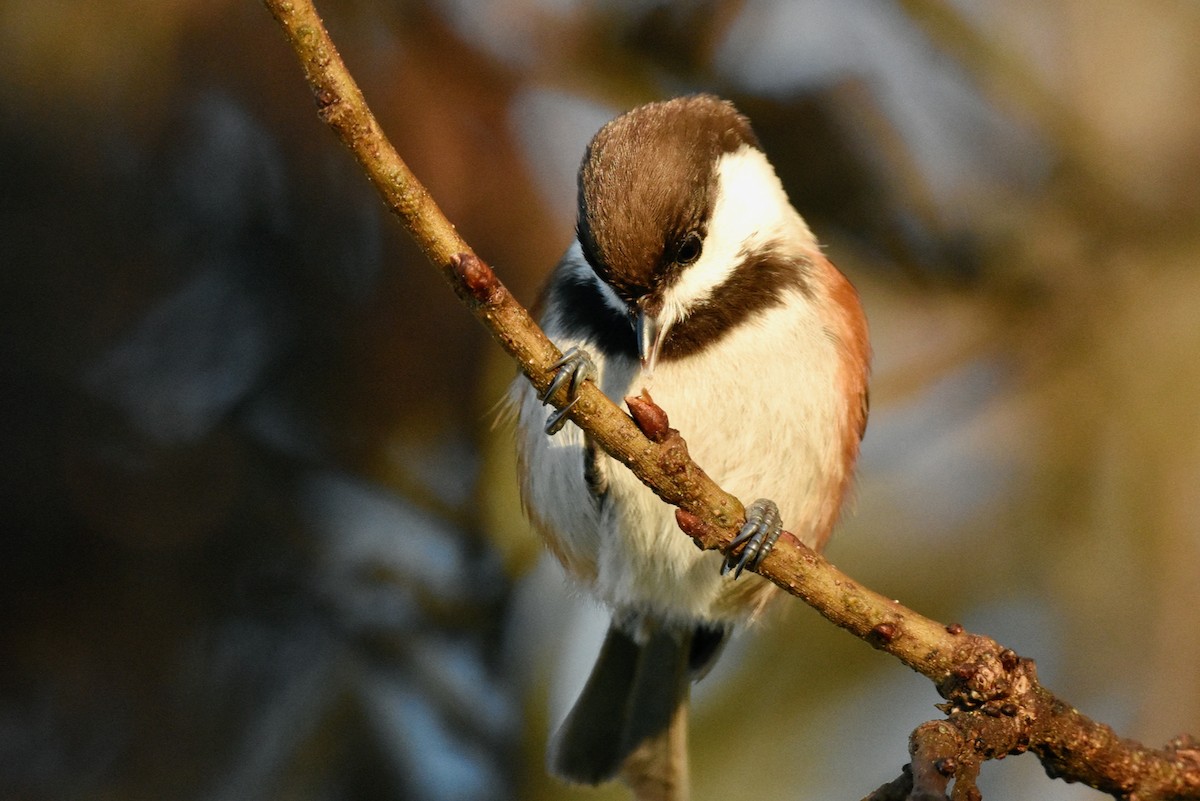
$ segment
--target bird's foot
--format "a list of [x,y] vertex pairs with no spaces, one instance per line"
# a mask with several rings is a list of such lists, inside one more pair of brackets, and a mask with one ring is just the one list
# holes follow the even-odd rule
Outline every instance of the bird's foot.
[[557,373],[545,390],[537,396],[543,404],[565,384],[568,388],[569,402],[560,409],[553,411],[549,416],[544,428],[545,432],[550,435],[557,433],[565,425],[569,411],[579,399],[578,390],[585,380],[594,379],[597,374],[596,366],[587,351],[572,345],[552,367]]
[[[768,499],[758,499],[746,508],[746,521],[743,526],[726,551],[726,557],[721,569],[721,575],[734,570],[734,579],[738,578],[746,567],[752,570],[757,568],[782,533],[782,525],[780,513],[776,504]],[[744,545],[740,551],[737,550],[740,545]]]

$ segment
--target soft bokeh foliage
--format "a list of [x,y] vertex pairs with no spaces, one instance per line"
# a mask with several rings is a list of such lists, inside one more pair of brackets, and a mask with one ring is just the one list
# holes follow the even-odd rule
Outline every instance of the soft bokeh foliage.
[[[622,798],[621,790],[564,790],[542,772],[545,734],[584,678],[604,623],[601,612],[569,591],[520,520],[507,433],[491,425],[512,370],[395,226],[316,115],[291,52],[260,5],[229,0],[0,0],[0,375],[4,469],[0,542],[0,797],[28,799]],[[956,0],[700,0],[675,4],[557,0],[320,0],[333,35],[397,147],[475,248],[527,302],[572,235],[575,169],[587,139],[607,118],[643,100],[702,89],[730,96],[749,114],[798,207],[863,294],[876,350],[871,416],[856,499],[829,553],[845,571],[923,612],[982,631],[1038,660],[1044,682],[1084,711],[1154,745],[1200,725],[1200,53],[1200,12],[1188,0]],[[929,684],[793,604],[738,639],[697,693],[692,746],[695,798],[858,798],[899,772],[909,730],[937,713]],[[1097,797],[1094,792],[1047,781],[1031,756],[983,768],[988,799]]]

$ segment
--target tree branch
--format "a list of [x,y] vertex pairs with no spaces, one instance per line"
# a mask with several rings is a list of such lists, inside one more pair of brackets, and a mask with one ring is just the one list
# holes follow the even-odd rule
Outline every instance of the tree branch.
[[[553,378],[552,365],[562,356],[525,310],[463,240],[382,133],[378,123],[340,57],[310,0],[264,0],[266,6],[280,23],[299,58],[317,104],[319,116],[330,125],[353,154],[391,212],[399,219],[425,255],[541,392]],[[731,531],[744,520],[744,510],[738,499],[722,490],[682,452],[651,443],[603,393],[588,381],[568,417],[586,431],[610,454],[624,463],[665,500]],[[549,400],[559,408],[569,400],[566,387]]]
[[[860,585],[786,532],[756,571],[837,624],[931,679],[947,702],[941,706],[949,717],[919,726],[911,738],[912,767],[900,778],[876,791],[871,797],[943,798],[952,777],[954,799],[979,798],[973,781],[981,761],[1030,750],[1038,755],[1050,775],[1084,783],[1121,799],[1200,799],[1200,744],[1185,736],[1157,751],[1121,738],[1054,697],[1037,683],[1035,665],[989,638],[964,632],[957,624],[944,626]],[[539,390],[548,387],[559,352],[524,309],[458,234],[382,133],[309,0],[264,0],[298,55],[323,120],[333,128],[422,251]],[[703,549],[726,549],[745,518],[742,503],[716,485],[688,455],[686,444],[649,398],[627,399],[637,423],[588,381],[568,416],[608,453],[622,462],[665,501],[677,506],[678,523]],[[568,400],[566,387],[549,400],[558,408]]]

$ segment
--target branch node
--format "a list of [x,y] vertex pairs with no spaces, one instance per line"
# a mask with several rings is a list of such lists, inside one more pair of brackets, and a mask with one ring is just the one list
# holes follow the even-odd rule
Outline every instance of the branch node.
[[958,769],[958,761],[953,757],[947,757],[938,760],[933,764],[938,773],[948,778],[954,776]]
[[871,631],[872,637],[880,643],[885,645],[893,642],[900,633],[898,628],[894,623],[888,622],[881,622],[873,627]]
[[632,418],[642,432],[647,438],[656,443],[663,443],[668,437],[671,431],[667,414],[664,410],[655,403],[647,390],[643,389],[639,396],[626,396],[625,401]]
[[675,515],[677,524],[682,531],[694,540],[697,547],[701,550],[710,550],[717,549],[722,539],[723,532],[717,527],[708,522],[706,518],[696,515],[681,508],[676,508]]
[[466,289],[469,297],[481,304],[494,304],[504,291],[493,270],[473,253],[461,251],[450,258],[450,268],[459,280],[461,286]]

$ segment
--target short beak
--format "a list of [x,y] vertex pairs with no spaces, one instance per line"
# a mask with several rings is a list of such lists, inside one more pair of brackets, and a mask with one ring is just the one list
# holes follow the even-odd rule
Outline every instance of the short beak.
[[657,362],[662,342],[664,332],[657,316],[648,312],[643,303],[639,301],[634,316],[634,325],[638,346],[639,356],[644,370],[648,373],[652,373]]

